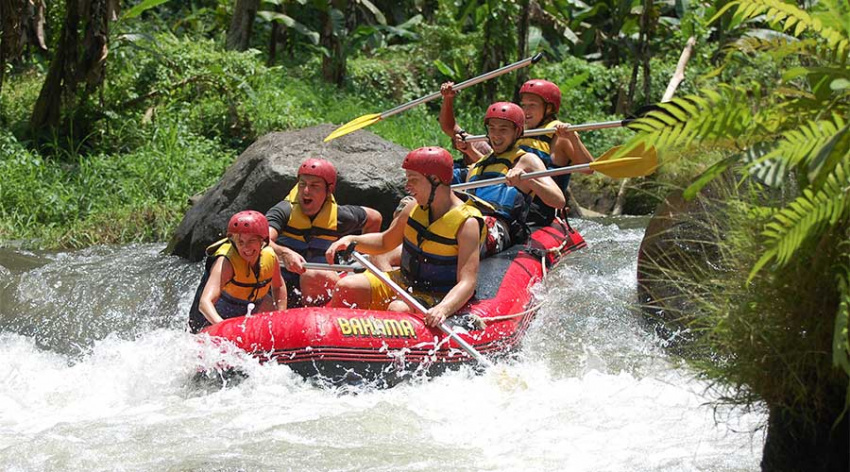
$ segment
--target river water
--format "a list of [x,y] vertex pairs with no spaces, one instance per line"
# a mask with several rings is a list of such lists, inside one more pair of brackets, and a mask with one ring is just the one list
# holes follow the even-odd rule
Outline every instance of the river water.
[[[754,471],[760,468],[765,412],[716,409],[709,405],[718,396],[695,373],[665,353],[659,340],[642,326],[631,307],[635,298],[636,256],[645,220],[621,220],[617,224],[578,220],[576,225],[590,246],[568,257],[536,291],[545,304],[529,330],[518,357],[478,376],[464,370],[383,390],[321,389],[279,365],[261,365],[237,352],[220,352],[206,346],[182,330],[202,266],[161,254],[162,244],[91,248],[77,252],[42,253],[0,249],[0,470],[11,471],[326,471]],[[201,354],[210,363],[222,358],[250,373],[247,381],[222,389],[190,382]]]

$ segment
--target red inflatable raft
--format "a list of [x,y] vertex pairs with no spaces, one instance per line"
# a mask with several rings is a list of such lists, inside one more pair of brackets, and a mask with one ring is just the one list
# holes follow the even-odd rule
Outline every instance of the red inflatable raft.
[[[308,307],[229,319],[201,331],[212,337],[224,338],[262,361],[273,361],[290,366],[294,371],[307,378],[316,378],[333,384],[370,382],[389,387],[414,374],[435,375],[476,361],[438,329],[426,327],[418,315],[344,308]],[[481,262],[476,297],[456,315],[446,321],[461,337],[482,354],[492,359],[506,355],[516,349],[536,312],[530,287],[542,280],[545,272],[556,264],[566,254],[586,245],[582,237],[566,223],[556,220],[552,225],[534,230],[526,245],[514,247]],[[486,328],[476,327],[473,314],[485,321]]]

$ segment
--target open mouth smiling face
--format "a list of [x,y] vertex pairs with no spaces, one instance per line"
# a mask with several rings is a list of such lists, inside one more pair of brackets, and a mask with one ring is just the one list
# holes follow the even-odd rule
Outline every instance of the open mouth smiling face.
[[327,183],[320,177],[308,175],[300,175],[298,183],[298,193],[297,198],[303,212],[308,216],[314,216],[320,211],[327,197]]
[[491,145],[497,154],[506,151],[513,143],[517,139],[516,127],[512,122],[505,120],[495,118],[488,121],[487,130]]

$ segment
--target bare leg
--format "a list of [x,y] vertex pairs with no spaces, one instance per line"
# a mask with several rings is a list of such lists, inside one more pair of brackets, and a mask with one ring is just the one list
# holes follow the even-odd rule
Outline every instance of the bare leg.
[[388,272],[401,265],[401,255],[402,247],[398,246],[390,251],[383,254],[370,256],[370,261],[382,271]]
[[332,291],[340,278],[338,274],[332,271],[310,270],[300,275],[300,286],[302,293],[302,301],[305,306],[320,306],[326,304],[331,298]]
[[348,307],[365,309],[369,308],[371,301],[371,287],[368,278],[364,275],[358,274],[345,277],[339,280],[334,289],[333,297],[328,306],[335,307]]
[[415,312],[410,306],[408,306],[406,302],[399,300],[395,300],[389,304],[388,309],[389,311],[402,312]]

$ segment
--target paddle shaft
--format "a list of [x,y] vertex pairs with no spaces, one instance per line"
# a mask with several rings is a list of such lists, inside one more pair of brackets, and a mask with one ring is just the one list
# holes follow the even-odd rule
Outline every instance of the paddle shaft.
[[[525,173],[520,176],[520,180],[523,181],[543,177],[562,175],[587,169],[592,167],[594,163],[587,163],[559,168]],[[452,191],[457,191],[473,189],[503,183],[507,181],[506,177],[497,177],[495,178],[475,181],[451,185]]]
[[354,265],[334,264],[316,263],[310,262],[306,262],[304,267],[308,270],[322,270],[333,271],[350,272],[354,272],[363,269]]
[[[633,121],[633,119],[620,120],[594,123],[589,123],[569,126],[568,130],[577,132],[601,129],[624,127]],[[530,137],[555,133],[558,130],[555,128],[538,128],[524,131],[522,137]],[[467,143],[485,141],[489,138],[487,135],[462,136],[462,140]]]
[[[524,59],[462,82],[451,87],[456,91],[458,91],[490,79],[518,69],[526,67],[539,61],[542,57],[542,52],[531,57]],[[416,106],[433,100],[441,97],[441,92],[436,92],[404,104],[398,106],[380,114],[381,119],[400,113]]]
[[[380,280],[391,288],[407,303],[423,315],[427,314],[428,309],[424,306],[414,297],[403,288],[390,279],[387,275],[371,263],[367,258],[355,251],[350,255]],[[482,366],[489,367],[493,366],[492,362],[481,354],[473,347],[454,332],[444,321],[439,324],[440,330],[452,339]]]

